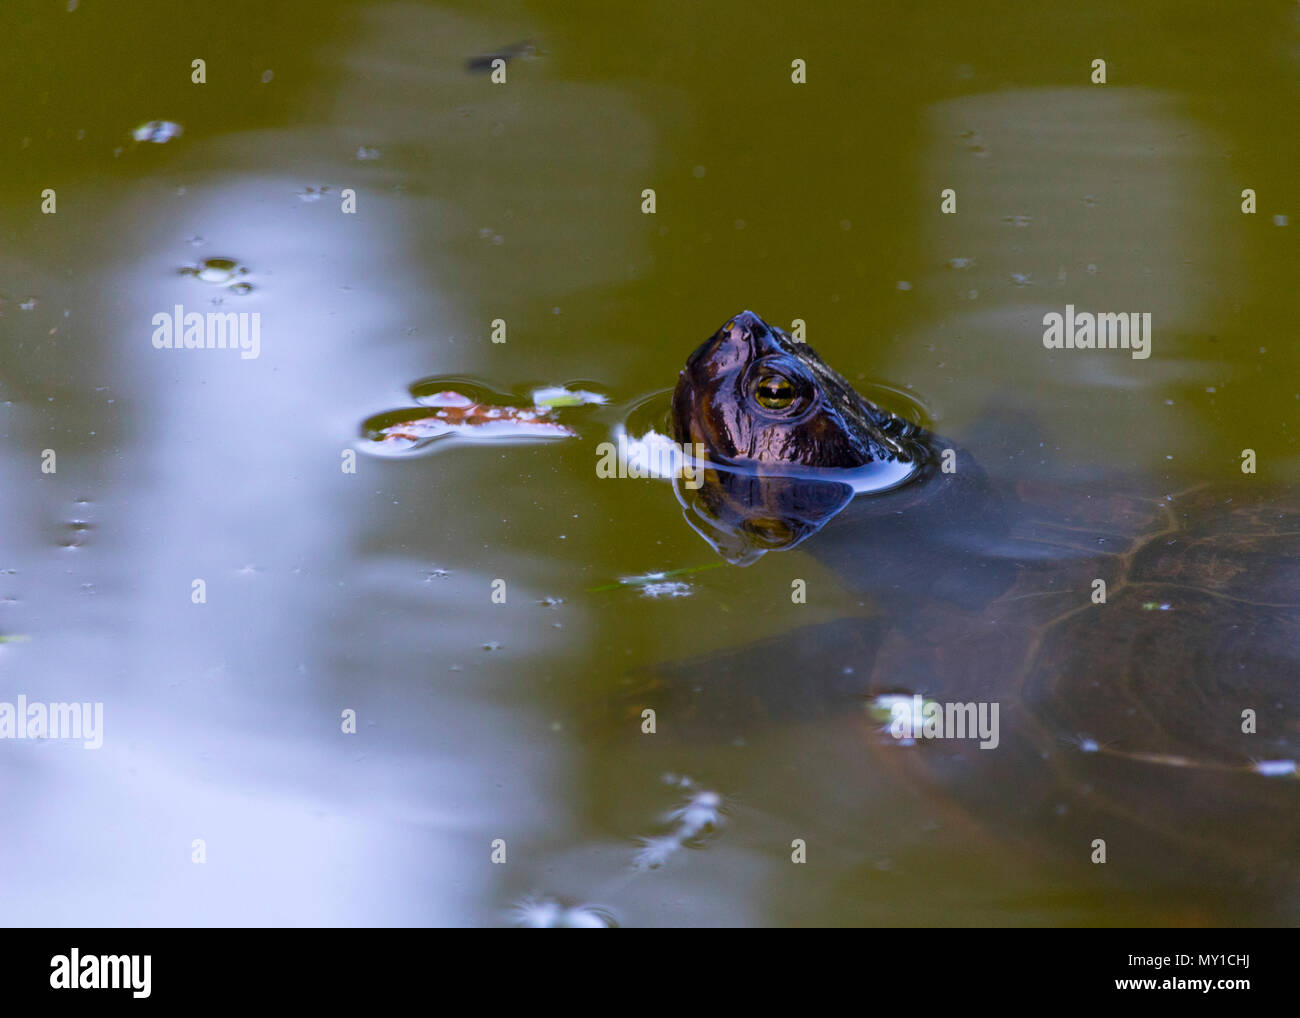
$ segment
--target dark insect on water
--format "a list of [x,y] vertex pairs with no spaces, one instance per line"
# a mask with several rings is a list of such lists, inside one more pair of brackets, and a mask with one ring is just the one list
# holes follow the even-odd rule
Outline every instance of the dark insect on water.
[[526,60],[535,58],[537,54],[537,47],[532,41],[526,40],[501,48],[494,52],[472,57],[467,60],[467,68],[470,72],[479,73],[486,73],[492,71],[494,61],[502,60],[508,63],[512,60],[521,59]]

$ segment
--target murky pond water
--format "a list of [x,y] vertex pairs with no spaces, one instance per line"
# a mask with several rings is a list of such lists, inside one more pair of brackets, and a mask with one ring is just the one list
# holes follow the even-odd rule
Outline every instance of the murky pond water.
[[[622,10],[606,5],[361,3],[204,5],[178,18],[163,4],[11,3],[0,13],[5,172],[0,179],[0,469],[6,521],[0,548],[0,702],[103,703],[102,748],[56,739],[0,739],[6,823],[0,842],[0,913],[11,924],[1039,924],[1295,922],[1300,910],[1287,853],[1228,852],[1212,876],[1144,846],[1138,865],[1067,858],[1014,815],[1023,769],[981,774],[983,816],[955,778],[920,781],[864,711],[829,712],[801,630],[888,615],[816,541],[733,567],[699,538],[664,480],[599,477],[597,446],[672,387],[688,353],[743,307],[805,336],[853,384],[975,450],[993,420],[1000,452],[984,458],[1005,482],[1182,491],[1201,481],[1290,487],[1300,478],[1296,277],[1300,16],[1294,5],[1227,12],[1210,3],[1103,4],[1068,16],[1032,5],[822,10],[733,3]],[[1151,314],[1151,352],[1044,349],[1044,315],[1079,311]],[[1260,762],[1294,755],[1296,719],[1261,709]],[[186,314],[221,313],[224,349],[185,348]],[[374,432],[442,409],[451,423],[376,450]],[[762,685],[744,685],[743,650],[789,633],[760,666]],[[721,711],[673,712],[700,688]],[[641,731],[653,696],[662,697],[656,734]],[[783,671],[793,679],[783,706],[769,698]],[[492,442],[470,433],[488,421],[507,423]],[[805,581],[807,604],[791,605],[791,580]],[[502,84],[482,58],[507,57]],[[1049,786],[1042,809],[1069,808]]]

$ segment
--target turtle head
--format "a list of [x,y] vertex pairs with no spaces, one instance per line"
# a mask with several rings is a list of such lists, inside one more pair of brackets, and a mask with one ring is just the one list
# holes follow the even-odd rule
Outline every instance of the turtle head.
[[895,484],[902,464],[908,473],[928,458],[923,432],[913,424],[866,401],[811,349],[747,310],[732,318],[689,357],[674,391],[671,420],[675,441],[703,451],[709,464],[696,488],[676,487],[689,524],[730,561],[745,565],[767,551],[793,547],[822,527],[851,501],[856,488],[836,468],[854,469],[881,463]]
[[672,421],[677,442],[703,446],[711,459],[758,466],[766,471],[774,467],[857,468],[889,454],[881,445],[883,418],[891,417],[863,399],[807,345],[796,341],[752,312],[746,310],[729,320],[690,356],[680,374],[673,398]]

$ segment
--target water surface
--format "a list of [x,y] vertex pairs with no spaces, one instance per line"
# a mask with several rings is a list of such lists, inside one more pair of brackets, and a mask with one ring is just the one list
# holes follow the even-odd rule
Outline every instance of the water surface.
[[[0,742],[8,822],[0,847],[0,903],[9,924],[493,924],[557,920],[548,900],[607,908],[566,919],[627,925],[1182,923],[1295,919],[1295,901],[1244,907],[1231,887],[1186,895],[1085,882],[987,828],[972,834],[949,807],[879,768],[838,722],[813,718],[684,738],[642,735],[632,689],[655,668],[865,610],[844,576],[799,550],[730,568],[691,531],[663,481],[598,479],[595,452],[618,415],[589,412],[574,441],[450,446],[425,455],[344,459],[371,415],[413,405],[410,386],[430,376],[472,376],[507,394],[586,379],[624,408],[671,385],[687,353],[740,308],[808,326],[808,340],[850,380],[912,392],[941,432],[962,439],[993,412],[1015,413],[1029,437],[1002,474],[1117,487],[1166,475],[1229,480],[1245,447],[1258,450],[1262,482],[1296,482],[1295,204],[1300,23],[1289,7],[1230,12],[1208,3],[1103,4],[1066,15],[1026,3],[931,10],[672,4],[634,12],[597,4],[256,4],[239,0],[184,12],[136,1],[111,5],[10,3],[0,17],[5,167],[0,189],[0,465],[6,525],[0,549],[0,635],[0,697],[104,702],[105,746]],[[1043,350],[1041,316],[1065,306],[1153,314],[1153,356]],[[261,354],[154,349],[151,318],[175,307],[260,313]],[[525,40],[537,46],[498,86],[466,61]],[[151,120],[184,127],[163,144],[130,136]],[[795,616],[787,597],[792,574],[817,593]],[[185,274],[208,259],[230,259],[242,275]],[[808,865],[790,865],[793,838],[811,845]],[[957,190],[958,214],[940,214],[941,189]],[[807,85],[790,84],[792,59],[807,60]],[[1094,58],[1107,59],[1108,84],[1089,82]],[[1257,190],[1258,214],[1239,211],[1245,187]],[[57,191],[57,214],[40,214],[43,189]],[[643,189],[656,189],[657,213],[641,214]],[[190,82],[193,59],[206,59],[207,83]],[[342,189],[355,190],[357,214],[341,213]]]

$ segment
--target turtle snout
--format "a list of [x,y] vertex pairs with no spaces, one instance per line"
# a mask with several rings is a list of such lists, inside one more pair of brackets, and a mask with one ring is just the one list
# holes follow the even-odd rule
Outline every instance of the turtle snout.
[[734,338],[738,332],[741,336],[757,340],[771,335],[773,330],[760,316],[751,311],[745,310],[736,315],[723,326],[723,330],[732,333]]

